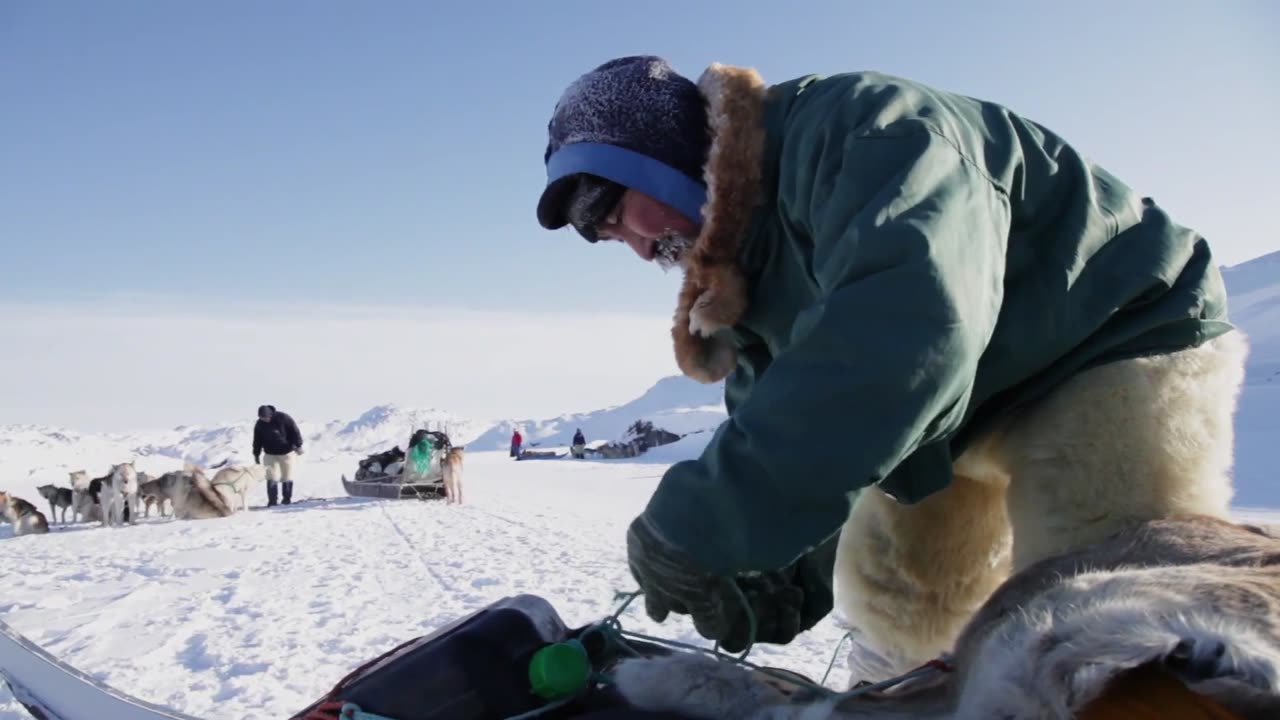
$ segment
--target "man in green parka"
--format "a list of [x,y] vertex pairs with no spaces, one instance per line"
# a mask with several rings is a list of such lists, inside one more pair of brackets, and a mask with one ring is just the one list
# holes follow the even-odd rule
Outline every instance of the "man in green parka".
[[549,179],[538,204],[539,223],[550,230],[572,225],[585,239],[625,241],[643,259],[683,271],[672,333],[676,362],[687,376],[708,383],[724,380],[728,417],[699,458],[672,465],[627,535],[629,562],[653,619],[688,613],[700,633],[735,651],[750,641],[748,604],[757,623],[756,641],[787,643],[837,606],[859,633],[853,677],[872,680],[908,669],[945,651],[972,612],[1011,571],[1096,541],[1135,521],[1191,511],[1226,517],[1231,494],[1232,420],[1243,375],[1246,341],[1228,321],[1224,286],[1207,242],[1046,128],[999,105],[874,72],[804,77],[770,86],[752,69],[713,64],[695,84],[654,56],[611,60],[573,82],[554,107],[545,159]]

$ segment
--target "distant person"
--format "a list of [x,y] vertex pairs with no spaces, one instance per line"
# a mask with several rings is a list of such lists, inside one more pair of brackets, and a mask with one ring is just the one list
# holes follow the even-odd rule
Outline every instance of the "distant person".
[[585,458],[585,448],[586,440],[581,430],[577,429],[573,437],[571,448],[571,452],[574,457],[580,459]]
[[282,504],[287,505],[291,503],[293,486],[293,461],[296,456],[303,454],[303,439],[298,427],[292,417],[269,404],[258,407],[258,420],[254,428],[253,453],[255,463],[263,464],[261,456],[265,453],[265,465],[269,508],[277,504],[278,486],[282,491]]
[[510,442],[510,457],[516,458],[520,457],[523,439],[521,434],[518,429],[513,430]]
[[[755,69],[716,63],[691,80],[659,57],[633,56],[610,60],[570,82],[550,113],[537,218],[548,229],[571,227],[589,243],[626,243],[646,264],[682,272],[670,337],[681,372],[702,383],[723,381],[728,417],[697,457],[671,465],[627,533],[628,557],[651,619],[688,613],[697,631],[733,652],[757,641],[787,643],[831,612],[835,597],[860,639],[855,678],[877,680],[914,668],[947,649],[970,614],[1011,570],[1082,548],[1142,521],[1192,513],[1228,518],[1232,487],[1233,416],[1244,375],[1247,341],[1230,323],[1219,261],[1205,238],[1051,129],[1002,105],[878,72],[808,75],[770,84]],[[622,261],[610,248],[601,263]]]

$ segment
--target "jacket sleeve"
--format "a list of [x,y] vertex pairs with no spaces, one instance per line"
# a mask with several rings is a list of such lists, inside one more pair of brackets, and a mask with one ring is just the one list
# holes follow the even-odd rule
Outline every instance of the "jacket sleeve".
[[979,358],[994,329],[1002,298],[1005,246],[1010,219],[1007,196],[946,139],[921,129],[908,135],[842,140],[838,151],[819,153],[813,172],[791,185],[801,188],[780,197],[790,222],[812,241],[812,273],[820,298],[796,317],[789,343],[743,393],[742,365],[726,384],[730,414],[699,459],[674,464],[664,476],[645,511],[664,536],[696,557],[708,570],[725,575],[784,567],[838,533],[859,490],[894,475],[894,488],[918,489],[898,496],[911,503],[950,482],[951,462],[947,440],[964,418]]
[[302,448],[303,444],[303,439],[298,426],[291,416],[286,415],[285,419],[286,430],[289,441],[293,448],[298,449]]
[[258,457],[261,453],[263,448],[262,427],[262,423],[258,422],[254,425],[253,440],[253,456]]

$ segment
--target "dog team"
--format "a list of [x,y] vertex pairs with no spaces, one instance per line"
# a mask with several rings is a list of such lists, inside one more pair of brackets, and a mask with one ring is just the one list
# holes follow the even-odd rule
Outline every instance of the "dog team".
[[[203,519],[228,516],[239,510],[248,510],[248,496],[255,484],[265,481],[266,469],[261,465],[220,464],[211,479],[203,469],[189,462],[179,471],[172,471],[153,478],[146,473],[137,471],[131,461],[113,465],[109,473],[92,479],[86,470],[69,472],[71,488],[47,484],[36,489],[48,503],[51,517],[66,524],[68,509],[72,514],[72,522],[101,522],[103,526],[134,524],[139,516],[149,517],[154,505],[162,517],[171,515],[176,519]],[[14,526],[14,535],[40,534],[49,532],[49,520],[33,503],[0,490],[0,515]]]
[[[51,517],[65,524],[67,511],[72,511],[72,522],[100,521],[105,527],[136,523],[140,511],[148,518],[154,505],[162,517],[166,517],[165,502],[175,519],[199,519],[224,517],[248,508],[248,494],[256,484],[266,482],[269,506],[292,503],[293,459],[302,454],[303,437],[292,417],[270,405],[259,406],[253,436],[254,465],[233,464],[225,460],[209,469],[217,471],[210,480],[203,469],[187,461],[181,471],[171,471],[154,478],[136,470],[132,462],[116,464],[102,477],[90,478],[86,469],[69,473],[71,488],[46,484],[36,488],[48,503]],[[49,519],[30,501],[0,490],[0,516],[13,525],[15,536],[49,533]],[[445,496],[450,504],[462,503],[463,448],[451,447],[441,459]],[[379,470],[390,464],[403,468],[406,454],[398,448],[375,457],[381,461]],[[409,446],[416,449],[428,433],[419,430],[412,439]],[[382,455],[399,454],[392,459]]]

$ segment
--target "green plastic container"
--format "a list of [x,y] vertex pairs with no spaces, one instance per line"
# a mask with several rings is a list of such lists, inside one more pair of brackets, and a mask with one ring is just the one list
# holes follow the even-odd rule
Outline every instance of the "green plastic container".
[[555,700],[573,695],[586,687],[591,675],[591,666],[586,650],[579,642],[573,640],[549,645],[537,651],[529,662],[529,679],[532,693],[547,700]]

